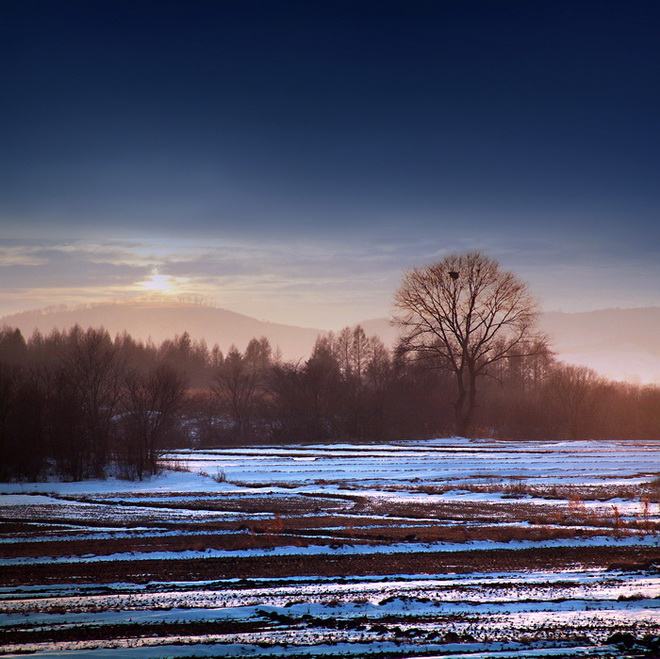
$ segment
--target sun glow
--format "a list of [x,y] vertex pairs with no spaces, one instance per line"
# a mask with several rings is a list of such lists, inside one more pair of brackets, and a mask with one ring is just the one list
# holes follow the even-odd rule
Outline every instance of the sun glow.
[[185,278],[176,278],[169,275],[160,274],[156,271],[153,271],[146,280],[137,283],[141,290],[151,292],[165,294],[175,294],[181,292],[180,283]]

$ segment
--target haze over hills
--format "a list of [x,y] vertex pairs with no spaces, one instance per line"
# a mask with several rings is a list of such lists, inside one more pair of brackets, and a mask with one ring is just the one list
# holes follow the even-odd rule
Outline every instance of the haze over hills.
[[[113,336],[126,330],[136,339],[152,339],[156,344],[187,331],[193,339],[205,339],[209,346],[217,343],[224,352],[234,343],[242,351],[252,337],[267,336],[274,349],[279,348],[284,359],[303,359],[309,356],[317,336],[327,331],[319,328],[308,328],[268,322],[223,309],[203,304],[163,299],[151,301],[103,303],[72,308],[56,307],[18,313],[0,318],[0,324],[19,328],[27,338],[36,330],[46,334],[54,328],[66,329],[77,323],[85,328],[104,326]],[[637,383],[660,383],[660,306],[632,309],[613,309],[576,313],[550,312],[542,314],[541,327],[550,337],[551,347],[562,361],[587,366],[609,378]],[[386,318],[369,319],[361,323],[367,335],[377,334],[389,347],[395,343],[397,331]]]
[[103,326],[113,336],[126,330],[133,338],[145,341],[150,339],[157,344],[187,331],[194,340],[205,339],[210,348],[216,342],[224,353],[233,343],[242,351],[251,338],[266,336],[275,350],[278,346],[284,359],[298,359],[309,355],[319,334],[324,334],[325,330],[291,326],[263,321],[238,313],[208,305],[163,299],[155,301],[101,303],[75,307],[52,307],[13,314],[0,318],[0,324],[19,328],[27,339],[36,329],[45,334],[54,329],[67,329],[78,323],[82,328]]
[[[548,335],[551,349],[555,352],[558,359],[571,364],[587,366],[608,378],[638,384],[660,384],[660,307],[642,307],[644,308],[621,309],[616,308],[587,312],[566,313],[562,312],[547,312],[540,315],[540,329]],[[362,323],[368,334],[378,334],[389,346],[395,341],[396,329],[391,326],[388,319],[379,319]]]
[[568,363],[585,365],[612,379],[644,384],[660,383],[660,307],[644,307],[640,308],[622,309],[616,308],[576,313],[549,312],[542,315],[541,324],[544,331],[551,337],[553,349],[557,352],[559,358]]

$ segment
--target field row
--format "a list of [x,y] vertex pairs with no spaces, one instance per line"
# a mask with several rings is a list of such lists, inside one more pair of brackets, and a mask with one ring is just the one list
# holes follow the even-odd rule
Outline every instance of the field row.
[[377,446],[305,446],[195,452],[167,457],[177,468],[143,483],[115,481],[7,485],[0,501],[0,651],[8,655],[31,652],[38,656],[133,657],[222,656],[251,657],[405,657],[422,656],[488,658],[511,656],[655,656],[660,653],[660,514],[657,463],[660,445],[651,443],[511,443],[457,440]]

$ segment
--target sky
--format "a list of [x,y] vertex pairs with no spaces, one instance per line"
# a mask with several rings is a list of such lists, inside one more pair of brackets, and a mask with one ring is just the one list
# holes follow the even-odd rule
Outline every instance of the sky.
[[261,319],[331,329],[391,314],[393,295],[406,269],[426,265],[453,253],[480,250],[523,278],[545,310],[582,311],[605,307],[660,306],[660,4],[655,0],[99,0],[4,0],[0,5],[0,316],[22,310],[146,296],[190,296]]

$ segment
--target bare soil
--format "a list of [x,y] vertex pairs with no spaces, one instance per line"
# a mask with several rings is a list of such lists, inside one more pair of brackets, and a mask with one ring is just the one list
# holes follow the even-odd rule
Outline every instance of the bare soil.
[[576,568],[609,568],[613,566],[638,571],[653,565],[660,566],[660,548],[636,547],[568,547],[564,548],[540,548],[518,550],[464,551],[453,552],[382,554],[374,556],[294,556],[191,559],[149,560],[7,566],[0,567],[0,583],[6,586],[18,585],[89,582],[108,583],[123,581],[146,583],[150,581],[211,579],[256,577],[260,578],[315,575],[334,576],[394,575],[403,573],[436,574],[464,573],[487,571],[550,570],[559,571]]

